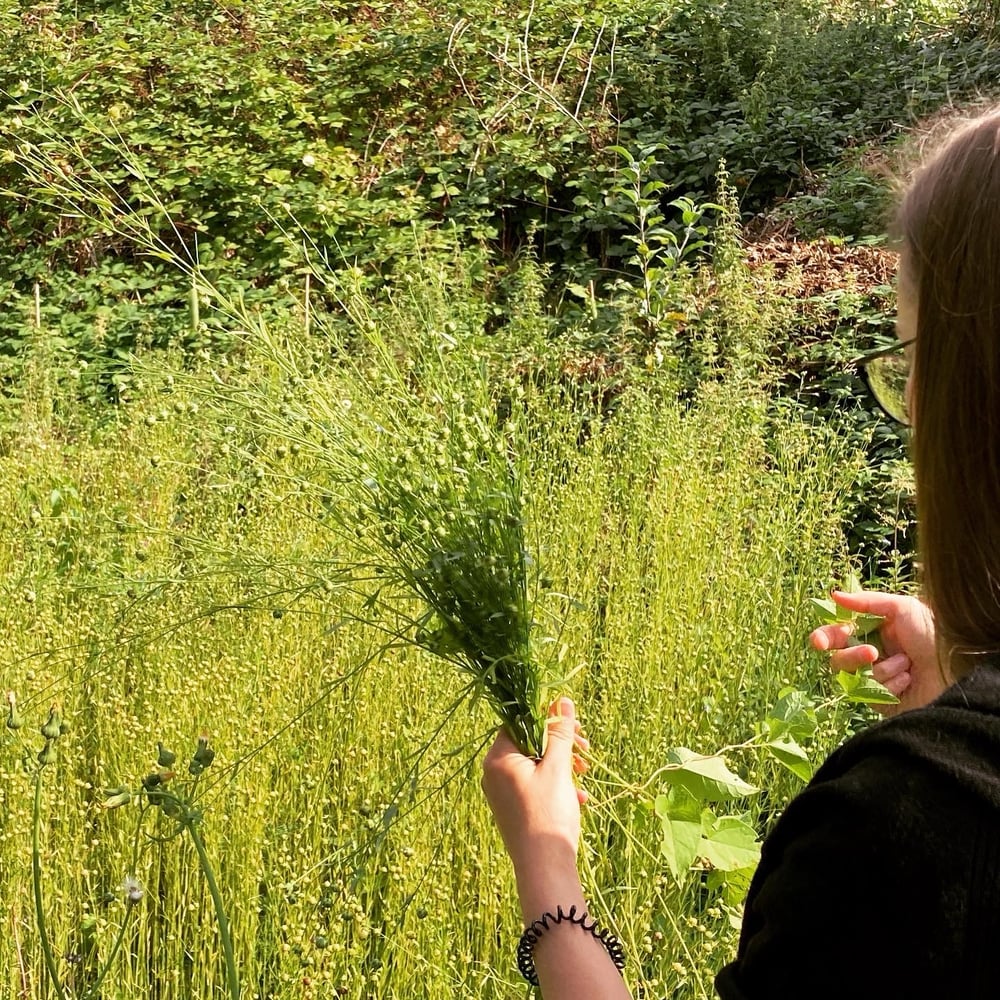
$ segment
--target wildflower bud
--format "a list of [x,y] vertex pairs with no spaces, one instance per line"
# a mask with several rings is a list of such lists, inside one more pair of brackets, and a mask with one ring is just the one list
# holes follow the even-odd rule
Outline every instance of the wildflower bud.
[[215,752],[209,745],[209,739],[206,734],[202,734],[198,739],[197,748],[189,765],[189,772],[196,776],[201,774],[205,768],[211,765],[215,757]]
[[182,806],[176,799],[167,796],[161,792],[159,798],[158,805],[163,814],[170,818],[175,819],[181,816],[182,810]]
[[41,734],[48,742],[57,739],[61,733],[61,727],[58,707],[54,705],[50,708],[48,717],[45,723],[40,730]]
[[47,739],[43,749],[38,753],[37,758],[39,764],[44,766],[54,762],[57,757],[53,739]]
[[164,768],[171,768],[174,764],[176,760],[176,754],[165,747],[162,742],[158,742],[157,745],[158,754],[157,759],[157,766]]
[[6,722],[7,728],[14,730],[21,728],[23,721],[18,713],[16,709],[16,697],[14,691],[8,691],[6,696],[8,704],[8,716]]
[[131,792],[126,786],[117,786],[119,787],[105,789],[104,793],[105,797],[104,808],[109,809],[117,808],[128,804],[131,800]]

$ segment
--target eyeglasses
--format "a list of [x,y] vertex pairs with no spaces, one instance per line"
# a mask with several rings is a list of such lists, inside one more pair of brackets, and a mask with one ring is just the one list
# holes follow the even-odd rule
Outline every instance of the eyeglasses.
[[889,418],[905,426],[910,426],[907,397],[907,386],[911,371],[909,357],[904,350],[915,341],[911,340],[897,342],[891,346],[860,357],[855,362],[859,367],[870,393],[878,405]]

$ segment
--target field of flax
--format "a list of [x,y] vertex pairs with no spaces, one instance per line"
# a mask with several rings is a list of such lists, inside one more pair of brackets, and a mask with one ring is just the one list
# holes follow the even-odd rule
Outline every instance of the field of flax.
[[[291,313],[281,330],[248,338],[225,359],[145,368],[124,402],[100,415],[76,413],[69,381],[38,365],[18,423],[0,448],[0,680],[21,728],[4,729],[0,752],[0,996],[30,1000],[61,996],[200,998],[234,995],[225,960],[229,950],[243,996],[267,998],[511,997],[525,995],[512,960],[518,930],[512,875],[479,789],[479,759],[497,724],[485,700],[469,699],[459,670],[416,644],[389,641],[342,570],[365,556],[366,537],[333,530],[342,496],[323,478],[322,443],[305,450],[280,429],[294,408],[295,366],[307,355],[326,399],[359,403],[366,397],[335,351],[315,354],[315,339]],[[746,371],[709,381],[684,405],[655,373],[622,393],[612,414],[582,413],[579,398],[532,378],[472,333],[465,291],[448,276],[413,283],[391,304],[348,303],[348,315],[375,317],[389,356],[372,351],[367,371],[376,382],[383,364],[407,370],[415,393],[453,399],[457,390],[497,386],[495,404],[516,427],[517,465],[525,499],[524,542],[544,577],[535,613],[545,652],[575,698],[594,751],[582,862],[596,914],[621,937],[629,953],[628,980],[642,997],[703,997],[736,944],[731,907],[696,873],[679,887],[660,858],[652,776],[677,744],[708,752],[745,742],[784,684],[823,688],[823,665],[805,651],[806,603],[841,571],[840,499],[857,462],[828,435],[775,407]],[[761,830],[794,789],[794,780],[757,752],[735,750],[729,763],[765,792],[741,806]],[[225,936],[197,846],[141,784],[173,755],[177,794],[190,800],[228,931]],[[43,726],[54,704],[66,726],[36,782]],[[446,330],[441,364],[409,365],[405,354]],[[207,745],[216,754],[209,767],[187,766]]]

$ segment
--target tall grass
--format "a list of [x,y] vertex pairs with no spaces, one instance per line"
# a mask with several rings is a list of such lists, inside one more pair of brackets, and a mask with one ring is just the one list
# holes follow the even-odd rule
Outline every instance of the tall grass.
[[[478,759],[496,724],[486,705],[461,703],[453,667],[415,645],[390,644],[364,620],[363,594],[343,584],[342,567],[367,547],[330,532],[330,498],[315,474],[319,446],[290,449],[281,408],[297,406],[275,359],[313,357],[323,399],[359,399],[357,369],[292,312],[279,330],[253,332],[231,356],[147,371],[113,420],[63,433],[58,422],[74,404],[66,397],[0,455],[0,581],[0,685],[16,692],[24,729],[5,733],[0,751],[0,900],[7,946],[0,954],[0,995],[41,998],[48,994],[30,905],[31,781],[20,763],[53,701],[71,723],[43,786],[42,870],[47,923],[64,982],[83,987],[126,915],[119,887],[125,875],[138,877],[145,888],[104,989],[109,996],[209,997],[225,990],[217,928],[193,847],[133,804],[104,810],[102,788],[136,782],[154,766],[158,742],[184,756],[206,729],[219,756],[204,779],[202,832],[227,906],[245,995],[268,997],[507,997],[521,993],[512,959],[517,931],[511,874],[478,788]],[[504,364],[512,346],[483,339],[474,283],[458,261],[418,263],[392,300],[378,304],[340,291],[347,315],[375,322],[398,355],[366,358],[372,372],[417,356],[432,331],[447,333],[453,355],[412,375],[427,393],[482,367],[524,432],[517,441],[526,506],[525,539],[548,579],[537,598],[547,657],[570,682],[596,753],[583,855],[589,889],[630,952],[629,981],[651,996],[702,997],[736,941],[722,898],[697,877],[678,889],[659,860],[652,786],[642,787],[677,743],[708,751],[744,741],[783,684],[820,684],[822,667],[804,652],[804,600],[829,583],[841,558],[840,503],[856,462],[829,436],[774,408],[750,372],[705,381],[696,399],[683,404],[653,375],[619,397],[614,415],[582,414],[573,395],[525,367]],[[774,766],[749,753],[735,762],[767,794],[747,809],[762,829],[793,788]],[[213,372],[223,383],[214,397],[204,389]]]

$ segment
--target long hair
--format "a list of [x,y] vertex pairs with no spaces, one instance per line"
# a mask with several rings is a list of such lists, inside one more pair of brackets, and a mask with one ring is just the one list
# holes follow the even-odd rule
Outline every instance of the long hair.
[[963,676],[984,655],[1000,652],[1000,108],[959,126],[914,175],[898,209],[896,225],[902,239],[901,294],[915,294],[917,310],[910,403],[914,421],[912,448],[916,485],[923,592],[935,618],[941,664],[955,677]]

